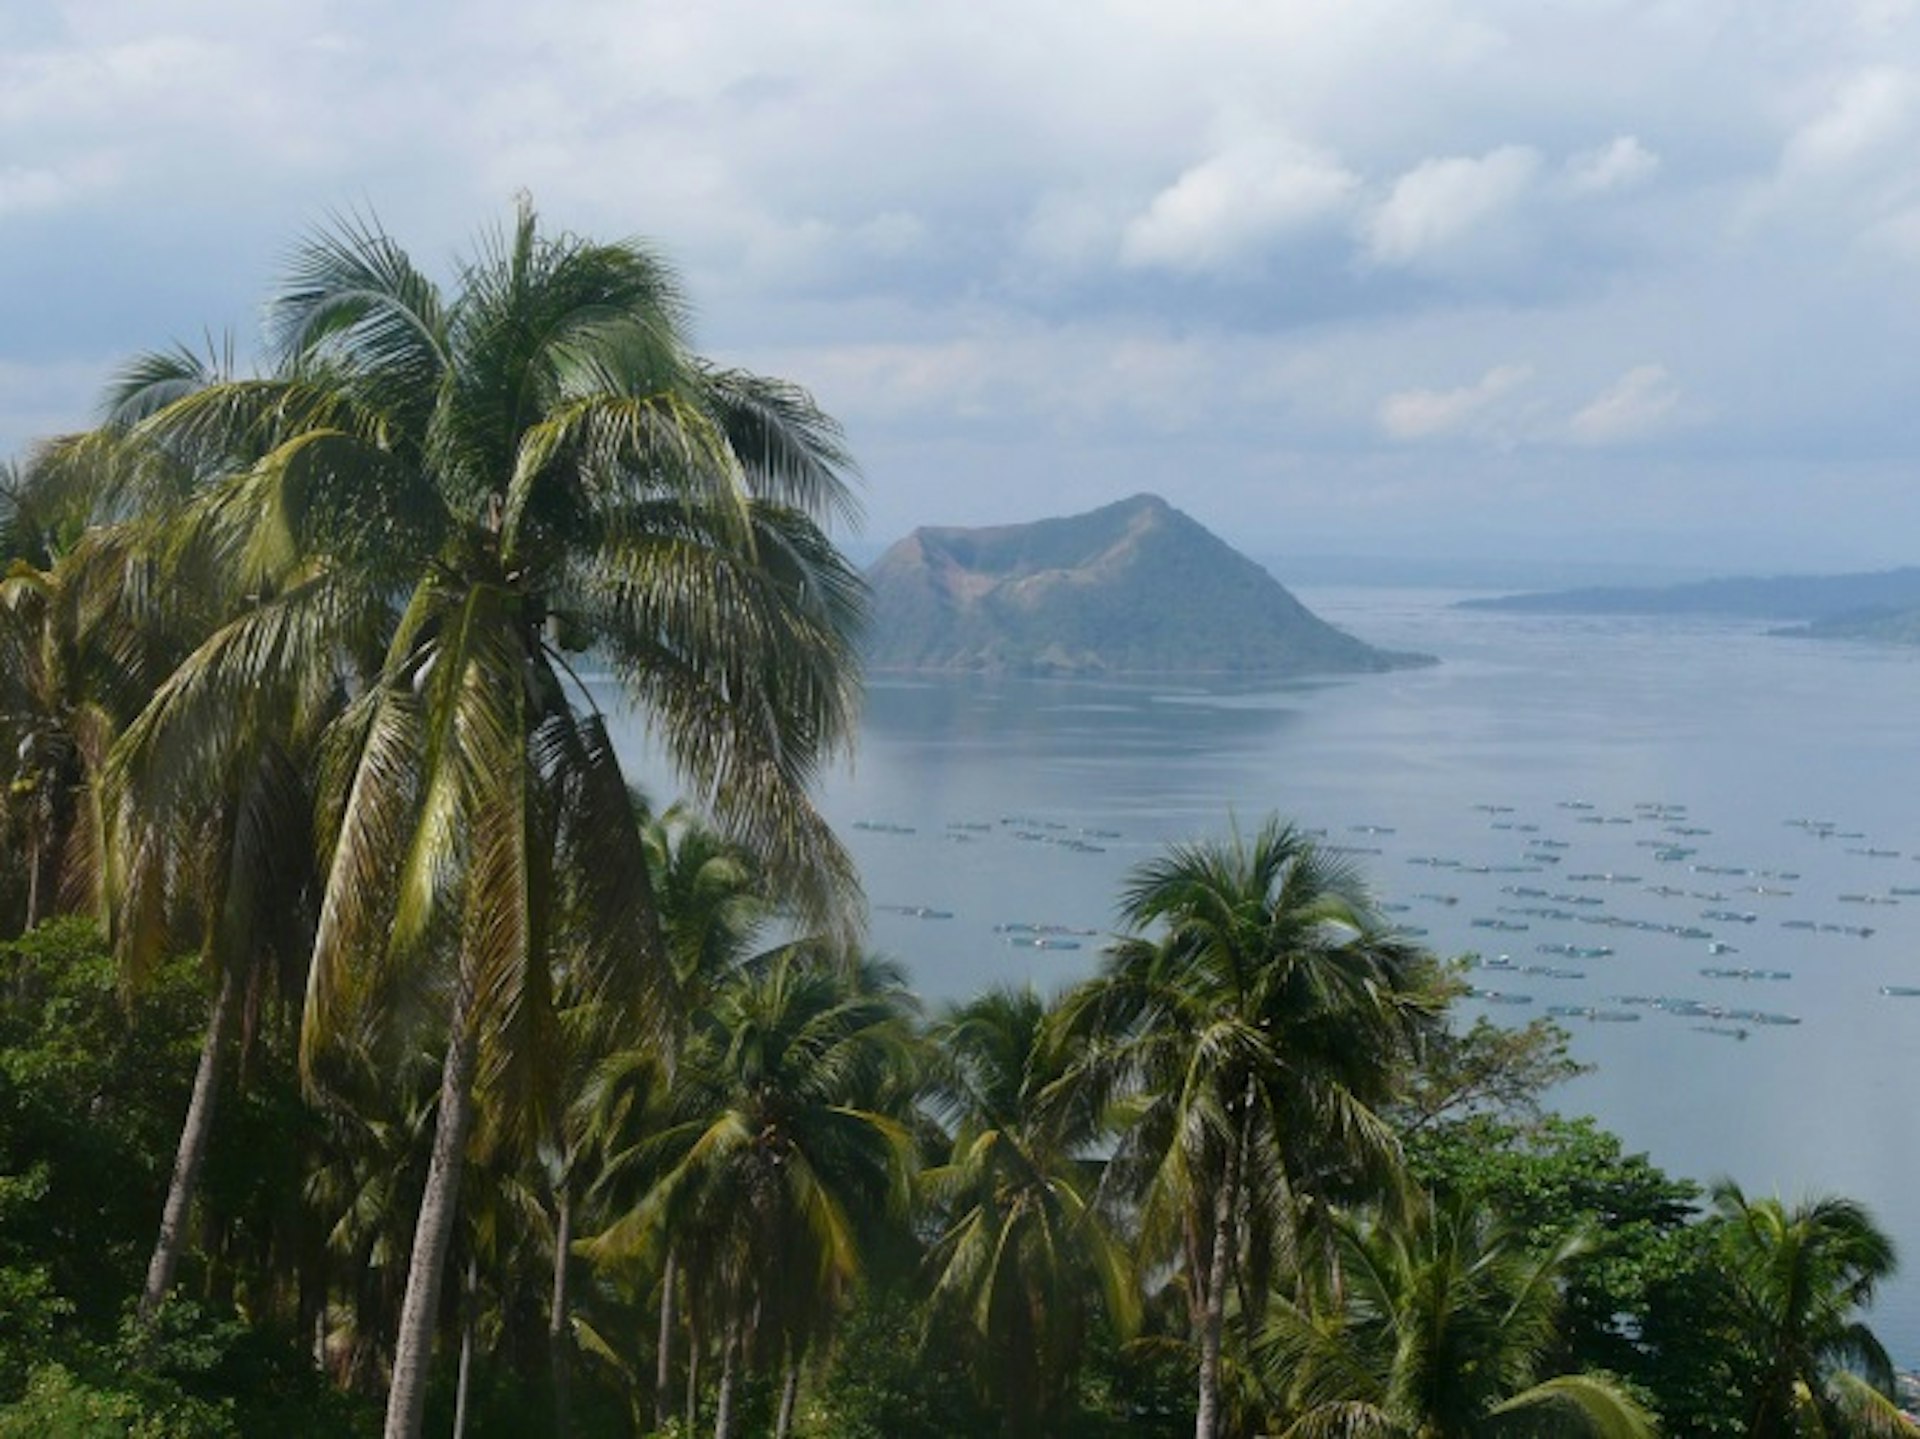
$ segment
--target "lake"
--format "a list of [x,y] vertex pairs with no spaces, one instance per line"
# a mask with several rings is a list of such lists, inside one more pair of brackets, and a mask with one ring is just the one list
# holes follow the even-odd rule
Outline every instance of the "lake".
[[[1762,625],[1725,621],[1515,615],[1454,609],[1457,592],[1302,588],[1304,603],[1375,645],[1438,655],[1434,668],[1265,688],[1182,683],[876,679],[870,686],[856,763],[827,783],[822,803],[858,858],[872,906],[871,944],[903,960],[932,1004],[1007,980],[1059,987],[1092,969],[1124,874],[1170,841],[1254,828],[1275,811],[1354,851],[1379,897],[1439,953],[1483,955],[1469,1010],[1522,1021],[1557,1007],[1631,1018],[1563,1018],[1592,1073],[1557,1092],[1556,1108],[1592,1113],[1667,1170],[1703,1180],[1729,1174],[1753,1194],[1839,1192],[1868,1202],[1914,1267],[1883,1294],[1872,1321],[1901,1364],[1920,1362],[1920,1163],[1909,1081],[1920,1042],[1920,997],[1883,996],[1881,986],[1920,985],[1920,652],[1769,637]],[[1036,949],[995,925],[1058,926],[1050,948]]]

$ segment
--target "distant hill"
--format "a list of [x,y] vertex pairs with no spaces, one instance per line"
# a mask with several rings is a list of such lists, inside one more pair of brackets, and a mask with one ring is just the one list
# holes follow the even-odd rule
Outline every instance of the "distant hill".
[[1522,594],[1458,602],[1465,608],[1557,614],[1722,615],[1771,620],[1828,621],[1869,612],[1881,615],[1920,607],[1920,568],[1908,567],[1880,572],[1838,575],[1729,578],[1660,587],[1605,587]]
[[1909,608],[1856,611],[1816,620],[1805,625],[1775,630],[1775,634],[1793,638],[1850,639],[1905,645],[1920,645],[1920,606]]
[[990,529],[922,528],[890,548],[868,572],[874,600],[867,661],[872,669],[1077,674],[1291,674],[1373,672],[1433,661],[1429,657],[1378,650],[1315,617],[1265,570],[1155,495],[1140,495],[1082,515]]

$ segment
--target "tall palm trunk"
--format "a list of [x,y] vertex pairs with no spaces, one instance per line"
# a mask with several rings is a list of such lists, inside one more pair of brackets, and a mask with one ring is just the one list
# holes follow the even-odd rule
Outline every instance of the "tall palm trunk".
[[688,1329],[689,1333],[688,1377],[685,1400],[686,1426],[689,1433],[694,1431],[697,1421],[700,1392],[701,1343],[702,1338],[689,1295]]
[[796,1346],[789,1350],[784,1376],[775,1429],[775,1439],[788,1439],[796,1407],[800,1376],[801,1356],[800,1349]]
[[38,923],[40,880],[39,848],[37,842],[28,844],[27,877],[28,888],[23,933],[30,933]]
[[656,1360],[655,1427],[665,1429],[672,1410],[671,1391],[673,1334],[675,1319],[674,1292],[677,1278],[675,1254],[669,1249],[663,1268]]
[[384,1433],[386,1439],[418,1439],[422,1425],[428,1376],[445,1259],[452,1239],[467,1138],[473,1115],[474,1037],[471,1032],[472,995],[469,981],[463,975],[456,994],[442,1078],[433,1149],[416,1226],[398,1332]]
[[156,1245],[150,1261],[138,1310],[141,1320],[150,1319],[172,1287],[180,1255],[184,1247],[188,1220],[211,1136],[221,1069],[238,1020],[240,992],[236,977],[230,969],[224,973],[212,1007],[180,1139]]
[[470,1255],[466,1271],[461,1320],[461,1345],[457,1381],[456,1402],[452,1439],[464,1439],[467,1419],[478,1304],[477,1288],[478,1282],[477,1261]]
[[1216,1195],[1213,1235],[1201,1328],[1195,1439],[1217,1439],[1220,1422],[1220,1369],[1226,1293],[1230,1283],[1232,1251],[1235,1245],[1235,1219],[1241,1155],[1237,1143],[1230,1147],[1220,1187]]
[[739,1324],[736,1320],[728,1325],[722,1353],[722,1370],[716,1405],[714,1439],[733,1439],[734,1401],[740,1345]]
[[569,1186],[564,1176],[556,1185],[555,1247],[548,1335],[551,1373],[554,1394],[555,1434],[563,1437],[570,1434],[570,1377],[572,1336],[570,1322],[569,1263],[573,1234],[573,1210]]

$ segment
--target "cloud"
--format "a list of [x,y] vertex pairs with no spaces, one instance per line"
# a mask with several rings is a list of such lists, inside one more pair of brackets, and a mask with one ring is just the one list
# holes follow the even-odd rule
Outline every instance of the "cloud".
[[1579,153],[1569,158],[1564,168],[1567,188],[1577,195],[1597,195],[1633,188],[1648,179],[1660,166],[1660,158],[1632,135],[1622,135],[1603,147]]
[[1287,140],[1267,138],[1229,148],[1185,172],[1126,227],[1121,242],[1121,261],[1130,266],[1200,273],[1243,263],[1286,234],[1347,210],[1360,187],[1359,178],[1331,157]]
[[1568,431],[1577,442],[1590,445],[1605,445],[1638,439],[1657,429],[1679,403],[1681,393],[1664,366],[1650,363],[1630,369],[1571,418]]
[[1406,265],[1451,247],[1509,210],[1531,184],[1540,162],[1538,153],[1527,146],[1505,145],[1478,157],[1454,157],[1428,160],[1400,177],[1364,226],[1363,238],[1369,258],[1381,265]]
[[17,214],[44,212],[61,208],[86,192],[90,187],[85,177],[41,167],[6,166],[0,169],[0,217]]
[[1791,134],[1782,152],[1781,171],[1784,176],[1820,174],[1845,168],[1878,149],[1909,134],[1920,91],[1912,74],[1902,69],[1882,66],[1859,71],[1841,85],[1825,109]]
[[[828,0],[802,7],[647,0],[473,1],[454,26],[435,7],[91,0],[20,8],[0,29],[0,343],[0,417],[17,439],[90,416],[92,380],[27,390],[30,378],[230,324],[246,339],[288,242],[333,211],[366,207],[439,277],[526,187],[551,225],[598,237],[643,234],[684,268],[704,349],[808,384],[845,421],[873,479],[873,511],[906,523],[964,487],[981,505],[1040,504],[1054,473],[1145,482],[1156,464],[1226,488],[1291,468],[1304,503],[1387,474],[1422,498],[1390,512],[1418,544],[1466,533],[1509,440],[1560,448],[1554,464],[1649,475],[1685,421],[1683,467],[1719,454],[1732,472],[1810,473],[1844,444],[1896,473],[1920,444],[1905,354],[1920,317],[1920,35],[1913,0],[1589,1],[1547,8],[1521,0],[1193,0],[1176,10],[1119,0],[1053,9],[989,0],[962,7]],[[1518,456],[1501,514],[1532,513],[1541,533],[1568,521]],[[1859,503],[1856,532],[1891,547],[1885,506]],[[1652,356],[1686,379],[1618,382]],[[1441,497],[1441,476],[1486,487]],[[1641,426],[1645,445],[1608,446]]]
[[1393,439],[1404,441],[1436,437],[1482,427],[1491,408],[1531,378],[1531,368],[1523,365],[1504,365],[1491,368],[1474,384],[1450,390],[1413,389],[1390,394],[1378,405],[1377,418],[1382,429]]

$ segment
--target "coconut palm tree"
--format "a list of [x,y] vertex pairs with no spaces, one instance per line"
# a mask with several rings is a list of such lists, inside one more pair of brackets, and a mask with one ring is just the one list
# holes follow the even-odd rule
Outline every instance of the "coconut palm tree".
[[56,444],[41,448],[25,466],[0,466],[0,743],[12,764],[0,813],[0,843],[16,853],[24,885],[23,928],[55,913],[88,913],[107,923],[110,892],[103,776],[112,744],[181,649],[178,626],[165,623],[147,585],[147,562],[128,526],[91,525],[98,497]]
[[935,1306],[956,1313],[976,1347],[980,1369],[1003,1406],[1010,1435],[1037,1435],[1069,1391],[1093,1310],[1102,1301],[1116,1334],[1129,1336],[1138,1323],[1138,1292],[1131,1264],[1094,1203],[1101,1166],[1090,1156],[1090,1135],[1064,1128],[1061,1111],[1041,1104],[1046,1087],[1058,1078],[1062,1052],[1048,1041],[1046,1003],[1031,989],[994,989],[951,1011],[931,1034],[936,1057],[929,1100],[952,1133],[947,1163],[925,1171],[922,1182],[943,1227],[930,1252]]
[[[221,749],[222,784],[187,788],[168,781],[131,803],[122,767],[137,715],[162,677],[211,626],[222,602],[214,588],[190,579],[162,585],[151,527],[130,521],[87,525],[99,512],[111,512],[138,449],[105,434],[71,437],[41,449],[27,469],[0,476],[0,530],[21,552],[0,580],[0,730],[18,736],[13,816],[27,839],[27,925],[54,909],[91,911],[110,929],[128,982],[139,984],[172,942],[200,943],[214,981],[208,1027],[141,1307],[148,1316],[172,1283],[209,1138],[220,1070],[239,1025],[242,1005],[278,961],[282,980],[298,974],[299,921],[310,865],[308,790],[295,756],[299,733],[291,710],[276,730],[246,729]],[[153,776],[170,774],[167,756],[151,756]]]
[[864,1243],[887,1214],[904,1212],[912,1155],[911,1137],[898,1112],[910,1091],[901,1081],[912,1051],[910,1005],[894,969],[868,961],[850,965],[810,945],[776,949],[722,983],[710,1010],[697,1018],[680,1065],[672,1122],[651,1141],[660,1177],[640,1202],[585,1247],[600,1262],[625,1263],[673,1248],[701,1295],[709,1333],[718,1330],[721,1366],[714,1439],[732,1439],[738,1382],[755,1349],[780,1357],[785,1391],[777,1432],[787,1433],[800,1362],[862,1275]]
[[1742,1398],[1751,1439],[1776,1439],[1804,1435],[1915,1435],[1920,1429],[1902,1416],[1893,1399],[1893,1367],[1883,1347],[1857,1313],[1871,1303],[1875,1287],[1895,1271],[1894,1245],[1860,1204],[1840,1198],[1817,1198],[1789,1207],[1776,1198],[1749,1199],[1735,1183],[1722,1180],[1712,1190],[1716,1249],[1733,1335],[1749,1356]]
[[477,1097],[535,1136],[552,1132],[556,992],[641,1004],[665,980],[640,834],[604,718],[568,656],[591,647],[723,824],[820,918],[844,921],[855,887],[850,863],[806,796],[811,779],[851,734],[860,585],[821,527],[850,508],[837,432],[802,393],[775,381],[709,366],[690,354],[672,274],[644,247],[544,236],[524,203],[514,225],[485,242],[447,297],[372,223],[348,222],[306,244],[270,312],[275,365],[262,379],[177,382],[158,363],[115,410],[137,440],[187,456],[235,454],[244,436],[267,437],[261,457],[207,487],[177,524],[195,552],[256,601],[200,645],[154,699],[148,742],[186,757],[177,783],[217,783],[218,737],[248,723],[251,696],[294,672],[354,694],[327,734],[318,775],[324,879],[304,1012],[303,1065],[372,1016],[436,1015],[444,1054],[435,1143],[412,1248],[389,1401],[388,1436],[417,1435],[453,1208]]
[[[686,805],[678,803],[655,815],[641,804],[642,831],[660,927],[679,993],[670,1048],[678,1050],[695,1021],[709,1011],[720,988],[746,966],[775,911],[765,878],[747,850],[729,840]],[[644,1142],[673,1118],[670,1056],[656,1041],[621,1048],[597,1065],[575,1109],[584,1147],[599,1158],[595,1197],[614,1210],[631,1207],[660,1179],[660,1151]],[[677,1308],[685,1277],[679,1255],[670,1247],[659,1263],[654,1392],[654,1425],[664,1428],[672,1414],[675,1341],[680,1324]]]
[[1380,1189],[1396,1177],[1399,1147],[1378,1110],[1393,1094],[1423,1036],[1437,1023],[1442,1003],[1432,961],[1384,926],[1355,870],[1276,819],[1252,837],[1179,845],[1132,872],[1123,891],[1122,920],[1135,931],[1161,925],[1158,937],[1127,939],[1111,950],[1100,974],[1064,1001],[1060,1029],[1077,1051],[1055,1092],[1060,1102],[1127,1116],[1108,1176],[1136,1195],[1145,1258],[1173,1258],[1185,1283],[1197,1358],[1196,1439],[1215,1439],[1220,1427],[1222,1343],[1231,1290],[1240,1290],[1240,1309],[1251,1323],[1272,1268],[1328,1199]]
[[1597,1439],[1651,1439],[1652,1419],[1629,1394],[1603,1377],[1546,1374],[1557,1343],[1563,1265],[1583,1247],[1575,1237],[1544,1253],[1528,1253],[1489,1211],[1462,1201],[1443,1206],[1420,1202],[1410,1216],[1364,1223],[1343,1215],[1335,1224],[1338,1282],[1309,1285],[1310,1299],[1274,1299],[1256,1347],[1257,1362],[1283,1418],[1282,1434],[1300,1439],[1472,1439],[1504,1433],[1592,1434]]

